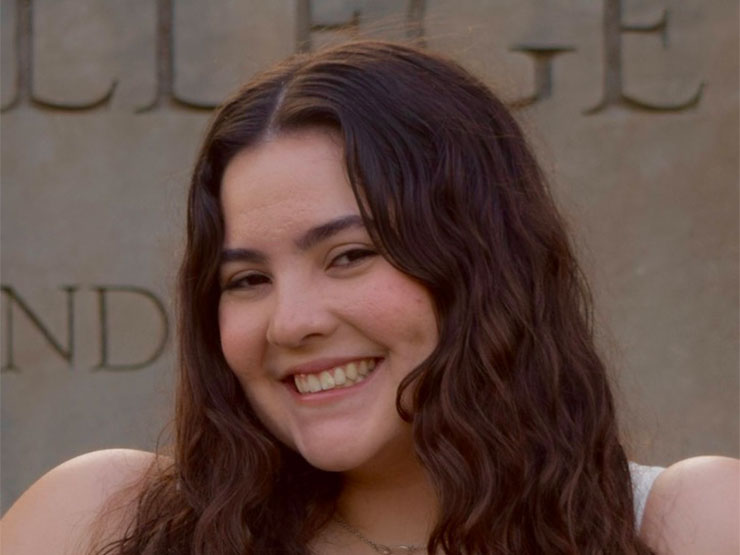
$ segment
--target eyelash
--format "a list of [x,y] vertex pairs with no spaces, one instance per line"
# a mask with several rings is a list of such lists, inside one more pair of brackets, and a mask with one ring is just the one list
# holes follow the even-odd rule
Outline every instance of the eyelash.
[[[358,263],[365,259],[376,255],[377,254],[374,250],[359,248],[353,248],[342,253],[335,257],[331,262],[330,266],[348,267]],[[337,264],[338,260],[345,257],[348,258],[348,262],[344,264]]]
[[[347,268],[359,263],[366,259],[377,255],[377,252],[369,249],[355,248],[343,252],[332,259],[330,263],[329,267]],[[264,274],[255,272],[243,275],[231,281],[224,286],[222,290],[245,289],[252,289],[269,282],[269,277]],[[341,258],[347,258],[347,263],[337,263]]]
[[[248,273],[250,274],[243,275],[227,283],[222,290],[247,289],[252,289],[269,281],[269,279],[266,275],[258,273]],[[255,278],[259,280],[259,283],[254,283]]]

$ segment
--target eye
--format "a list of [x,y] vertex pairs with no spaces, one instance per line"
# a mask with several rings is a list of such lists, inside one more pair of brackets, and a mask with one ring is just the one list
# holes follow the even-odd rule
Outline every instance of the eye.
[[236,276],[225,284],[222,290],[250,290],[270,282],[270,278],[264,274],[254,272],[242,274]]
[[369,249],[355,248],[343,252],[333,259],[330,264],[331,267],[349,267],[359,263],[366,259],[377,255],[377,252]]

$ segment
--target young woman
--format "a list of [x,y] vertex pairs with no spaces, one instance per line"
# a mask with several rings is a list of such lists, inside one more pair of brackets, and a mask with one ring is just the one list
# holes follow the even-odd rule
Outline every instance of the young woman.
[[208,133],[194,171],[189,198],[187,247],[180,275],[180,371],[173,457],[129,451],[102,451],[75,459],[46,474],[6,515],[4,553],[229,554],[445,553],[449,554],[562,553],[737,553],[738,463],[732,459],[709,457],[684,461],[660,472],[629,464],[620,442],[606,371],[594,349],[587,293],[561,220],[526,141],[507,109],[485,86],[451,61],[406,46],[366,41],[293,58],[258,76],[220,109]]

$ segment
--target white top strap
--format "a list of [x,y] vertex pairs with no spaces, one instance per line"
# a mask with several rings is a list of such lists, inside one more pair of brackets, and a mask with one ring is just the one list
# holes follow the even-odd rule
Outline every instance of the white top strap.
[[644,466],[633,462],[629,462],[629,468],[631,476],[633,493],[635,520],[638,533],[641,526],[647,499],[655,480],[665,468],[654,466]]

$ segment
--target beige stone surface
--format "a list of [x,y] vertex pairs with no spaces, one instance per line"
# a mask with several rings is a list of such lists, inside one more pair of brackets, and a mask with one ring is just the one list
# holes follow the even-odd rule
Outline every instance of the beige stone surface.
[[[624,0],[624,20],[631,24],[653,24],[668,10],[665,47],[660,33],[622,33],[623,90],[652,103],[681,103],[705,83],[699,105],[676,113],[653,113],[616,106],[588,115],[604,96],[604,5],[608,0],[427,0],[423,25],[425,43],[464,62],[511,102],[533,94],[536,84],[531,56],[514,49],[518,46],[572,48],[553,58],[551,96],[517,112],[550,175],[556,196],[571,220],[574,235],[595,294],[600,342],[612,370],[634,458],[659,465],[700,453],[738,454],[738,5],[724,0]],[[69,362],[55,350],[18,306],[3,293],[0,314],[3,365],[8,359],[8,309],[12,311],[12,354],[18,368],[2,374],[2,509],[44,471],[65,459],[88,450],[116,446],[151,449],[170,415],[173,360],[172,286],[182,239],[182,211],[190,167],[210,113],[173,106],[158,76],[157,0],[34,0],[33,5],[33,89],[38,99],[57,104],[84,104],[101,97],[116,83],[108,104],[86,112],[41,108],[22,96],[19,105],[2,114],[1,206],[2,282],[24,300],[64,350],[68,345],[67,294],[61,288],[73,285],[73,344]],[[296,1],[219,0],[207,3],[177,0],[172,19],[172,91],[181,100],[213,105],[259,68],[296,50],[303,25]],[[100,287],[145,288],[168,310],[168,338],[163,355],[140,369],[101,369]],[[152,299],[133,291],[110,290],[105,294],[108,365],[140,363],[154,353],[162,338],[162,317]],[[407,37],[406,1],[313,0],[314,47],[353,36]],[[2,0],[2,106],[17,92],[16,0]],[[137,113],[159,96],[160,103],[151,111]]]
[[506,52],[514,44],[569,46],[575,50],[554,58],[552,96],[518,113],[540,154],[556,193],[570,219],[595,296],[601,344],[612,369],[632,450],[636,458],[660,465],[702,452],[738,455],[738,47],[737,4],[723,2],[623,2],[623,20],[630,25],[653,24],[668,10],[665,47],[660,33],[626,33],[622,35],[623,91],[654,104],[679,104],[693,95],[701,83],[705,85],[699,105],[676,113],[652,113],[615,106],[594,115],[583,114],[603,98],[603,48],[602,3],[561,0],[542,3],[499,2],[493,19],[490,3],[461,0],[453,5],[435,1],[427,17],[428,44],[461,58],[511,101],[533,93],[533,61],[521,52]]

